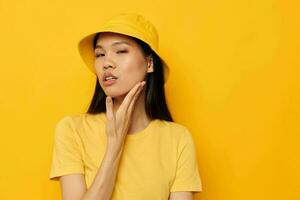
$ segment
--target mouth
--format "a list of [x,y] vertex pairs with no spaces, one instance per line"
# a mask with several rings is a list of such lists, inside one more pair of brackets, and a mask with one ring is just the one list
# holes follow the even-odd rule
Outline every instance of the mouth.
[[104,86],[107,87],[112,85],[116,83],[118,78],[116,78],[108,77],[104,79],[103,82]]
[[115,84],[118,78],[119,77],[117,77],[111,72],[105,72],[102,77],[102,81],[105,87],[106,85],[106,87],[114,84]]

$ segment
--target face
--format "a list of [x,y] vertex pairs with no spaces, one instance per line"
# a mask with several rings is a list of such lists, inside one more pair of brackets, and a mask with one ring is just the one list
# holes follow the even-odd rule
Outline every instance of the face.
[[[153,62],[151,58],[144,55],[142,50],[140,46],[134,40],[128,36],[122,34],[107,32],[102,32],[98,38],[95,49],[94,53],[95,57],[95,69],[97,74],[98,80],[102,88],[107,96],[116,97],[120,97],[124,96],[139,82],[144,80],[147,73],[153,72]],[[103,81],[103,76],[105,72],[109,72],[118,78],[115,80]]]

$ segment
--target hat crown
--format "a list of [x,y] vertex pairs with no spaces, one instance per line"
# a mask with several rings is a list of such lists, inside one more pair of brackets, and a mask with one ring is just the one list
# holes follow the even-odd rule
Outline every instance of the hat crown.
[[110,18],[103,24],[102,29],[106,29],[109,30],[113,27],[115,29],[120,25],[128,27],[128,28],[136,30],[140,37],[144,37],[143,39],[147,41],[147,43],[151,45],[151,47],[155,49],[156,50],[158,50],[159,38],[158,33],[154,25],[148,20],[141,15],[137,13],[121,13],[119,14],[114,16]]

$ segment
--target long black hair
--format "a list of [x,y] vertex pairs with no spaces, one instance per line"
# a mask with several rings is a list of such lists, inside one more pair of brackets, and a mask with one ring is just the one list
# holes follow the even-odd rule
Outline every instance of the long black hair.
[[[147,116],[151,119],[159,119],[173,122],[173,119],[167,105],[164,88],[164,73],[162,64],[161,60],[158,55],[154,52],[148,44],[137,38],[131,36],[127,36],[132,38],[141,48],[145,56],[152,56],[153,62],[154,71],[151,73],[147,73],[146,78],[145,91],[146,89],[145,105],[145,109]],[[97,75],[96,78],[96,84],[94,94],[88,109],[87,114],[96,114],[106,112],[106,105],[105,101],[106,99],[106,95],[99,83]],[[93,44],[95,49],[97,40],[101,32],[96,34],[94,38]]]

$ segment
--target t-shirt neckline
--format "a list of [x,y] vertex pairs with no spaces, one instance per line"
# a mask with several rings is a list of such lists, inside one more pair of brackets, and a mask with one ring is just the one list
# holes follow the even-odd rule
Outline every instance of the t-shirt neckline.
[[[126,136],[126,140],[128,141],[140,139],[148,135],[152,131],[150,131],[155,125],[159,120],[158,119],[154,119],[149,122],[149,123],[144,129],[139,131],[132,134],[127,134]],[[106,113],[100,113],[98,114],[100,119],[104,122],[105,125],[106,123]]]

